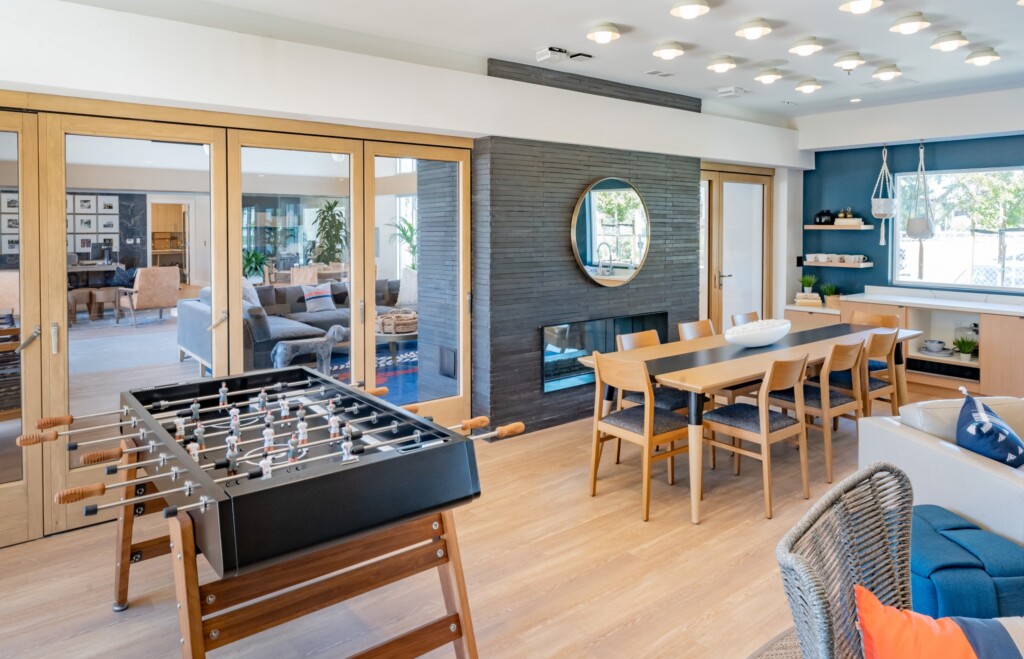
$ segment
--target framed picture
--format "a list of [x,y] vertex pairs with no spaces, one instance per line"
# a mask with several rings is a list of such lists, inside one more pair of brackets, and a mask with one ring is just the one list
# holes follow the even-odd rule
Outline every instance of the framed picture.
[[97,217],[98,226],[97,231],[105,233],[115,233],[119,232],[119,217],[115,215],[101,215]]
[[74,195],[74,203],[74,213],[96,213],[97,203],[97,197],[93,195]]
[[0,212],[7,213],[15,213],[19,212],[19,197],[18,193],[2,193],[0,196]]
[[68,234],[66,237],[67,242],[66,249],[67,252],[70,253],[74,252],[76,243],[75,236],[72,234]]
[[106,234],[102,233],[95,236],[98,243],[104,244],[110,247],[112,252],[119,252],[119,234]]
[[0,237],[0,254],[20,254],[20,239],[18,236],[4,235]]
[[97,230],[98,218],[94,215],[75,215],[75,227],[74,229],[76,233],[95,233]]
[[18,215],[4,214],[0,216],[0,234],[19,234],[20,223],[20,219]]
[[110,214],[117,215],[119,212],[119,197],[115,195],[102,195],[97,197],[97,212],[101,214]]
[[96,234],[87,234],[89,235],[76,234],[75,239],[75,252],[90,252],[93,244],[97,239]]
[[66,195],[66,213],[74,213],[74,204],[73,195]]
[[66,233],[73,233],[75,230],[75,223],[74,216],[70,214],[66,214]]

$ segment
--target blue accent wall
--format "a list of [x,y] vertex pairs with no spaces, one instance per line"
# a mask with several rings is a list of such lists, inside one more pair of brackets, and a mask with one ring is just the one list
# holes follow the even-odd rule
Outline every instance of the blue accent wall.
[[[885,222],[888,233],[886,246],[879,245],[878,221],[871,216],[871,194],[881,166],[881,147],[819,152],[815,157],[815,169],[804,173],[804,224],[812,224],[815,213],[826,209],[836,213],[841,209],[852,208],[854,216],[869,221],[876,227],[874,231],[804,231],[803,242],[804,253],[864,254],[876,265],[871,269],[805,268],[803,273],[817,275],[820,282],[836,283],[842,294],[862,293],[865,285],[890,285],[890,247],[892,243],[892,221]],[[925,166],[928,171],[1024,166],[1024,135],[1004,137],[925,143]],[[918,165],[918,144],[888,147],[889,167],[893,174],[915,172]]]

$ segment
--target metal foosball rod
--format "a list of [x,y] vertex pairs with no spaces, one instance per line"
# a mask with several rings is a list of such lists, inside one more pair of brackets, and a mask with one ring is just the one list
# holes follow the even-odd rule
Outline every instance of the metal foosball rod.
[[[203,437],[206,439],[217,438],[231,434],[231,429],[223,431],[219,431],[208,433]],[[358,413],[358,403],[346,408],[338,408],[336,412]],[[304,418],[309,419],[323,418],[329,416],[329,412],[322,413],[306,414]],[[243,445],[252,443],[255,441],[263,441],[262,440],[247,440],[238,444]],[[289,432],[277,433],[274,437],[284,436],[290,434],[290,430]],[[325,428],[328,426],[320,426],[315,428],[309,428],[308,431]],[[283,421],[275,419],[274,423],[278,424]],[[212,449],[202,449],[201,453]]]
[[169,471],[148,476],[118,482],[110,484],[99,482],[83,486],[74,487],[59,491],[54,496],[54,503],[59,504],[69,504],[89,498],[103,496],[108,488],[116,488],[129,487],[152,482],[165,478],[170,478],[172,482],[177,480],[187,471],[174,465]]
[[[234,391],[230,391],[226,393],[227,397],[257,393],[262,390],[269,389],[279,392],[286,388],[297,386],[309,386],[313,383],[311,378],[307,378],[299,381],[284,383],[275,383],[269,386],[257,387]],[[166,400],[159,401],[143,406],[147,409],[164,409],[169,406],[190,403],[194,400],[204,401],[206,400],[219,399],[222,394],[218,393],[170,401]],[[217,409],[222,406],[218,406],[211,409]]]
[[45,430],[63,425],[70,425],[76,421],[115,414],[126,416],[130,413],[130,408],[126,405],[119,409],[80,415],[66,415],[51,417],[46,417],[38,419],[35,426],[39,430]]
[[[45,442],[57,441],[56,438],[70,436],[85,432],[90,432],[103,429],[128,425],[133,428],[139,427],[139,419],[133,416],[128,420],[115,423],[99,425],[86,428],[72,430],[60,431],[49,429],[41,432],[27,433],[20,435],[16,438],[16,444],[22,447],[29,446]],[[59,425],[68,425],[66,424],[56,424]]]
[[[313,394],[326,394],[327,390],[325,386],[321,386],[279,394],[275,394],[274,402],[277,403],[282,400],[291,400],[303,396],[307,396]],[[153,415],[156,419],[161,420],[172,419],[178,417],[186,418],[192,416],[193,412],[190,407],[182,409]],[[232,406],[225,406],[218,405],[207,407],[201,407],[195,412],[207,412],[228,409]],[[266,408],[251,412],[240,413],[238,418],[250,418],[264,413],[268,410]],[[190,420],[185,427],[194,425],[194,421]],[[252,404],[251,398],[243,403]]]
[[[180,487],[156,492],[152,494],[138,496],[104,504],[96,504],[84,506],[84,516],[93,516],[104,510],[121,506],[133,505],[163,498],[167,495],[180,493],[187,497],[191,496],[195,490],[203,487],[202,483],[195,483],[191,481],[184,481],[184,484]],[[262,469],[257,468],[243,473],[214,479],[214,483],[218,484],[243,478],[248,479],[255,479],[262,476]],[[124,483],[118,483],[114,486],[120,487]]]

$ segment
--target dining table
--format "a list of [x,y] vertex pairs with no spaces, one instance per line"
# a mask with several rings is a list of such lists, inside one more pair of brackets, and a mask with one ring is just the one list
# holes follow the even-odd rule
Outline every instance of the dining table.
[[[842,323],[815,327],[812,322],[794,320],[788,335],[767,346],[748,348],[729,343],[722,334],[606,354],[609,359],[645,363],[652,381],[662,386],[675,388],[688,393],[688,429],[691,520],[693,524],[699,524],[702,486],[703,433],[704,402],[712,392],[733,386],[761,380],[774,361],[797,359],[806,354],[808,366],[823,363],[832,345],[865,341],[874,333],[890,332],[890,329]],[[921,330],[899,329],[896,353],[896,395],[900,405],[907,401],[904,342],[921,336]],[[593,368],[595,363],[591,354],[578,359],[582,365]],[[614,399],[615,391],[609,388],[605,392],[606,404]]]

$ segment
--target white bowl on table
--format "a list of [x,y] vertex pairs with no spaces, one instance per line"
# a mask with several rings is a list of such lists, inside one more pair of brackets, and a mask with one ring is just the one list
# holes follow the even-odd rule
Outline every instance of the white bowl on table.
[[774,319],[756,321],[728,329],[723,333],[727,342],[744,347],[763,347],[774,343],[788,334],[791,328],[790,320]]

